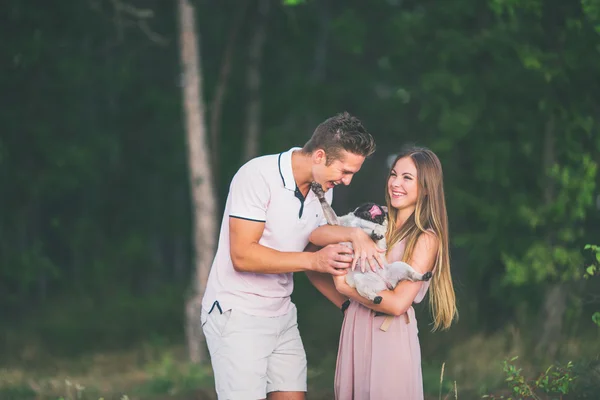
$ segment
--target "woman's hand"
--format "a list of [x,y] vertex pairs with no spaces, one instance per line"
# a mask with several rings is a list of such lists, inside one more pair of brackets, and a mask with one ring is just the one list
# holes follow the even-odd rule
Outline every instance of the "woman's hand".
[[356,227],[351,234],[351,240],[354,252],[354,259],[350,268],[353,270],[358,266],[362,272],[365,272],[368,265],[374,273],[378,267],[383,268],[386,263],[384,255],[386,249],[380,249],[370,236],[361,229]]
[[345,295],[350,287],[346,282],[345,277],[347,275],[343,274],[345,275],[332,275],[334,284],[337,291],[342,294]]

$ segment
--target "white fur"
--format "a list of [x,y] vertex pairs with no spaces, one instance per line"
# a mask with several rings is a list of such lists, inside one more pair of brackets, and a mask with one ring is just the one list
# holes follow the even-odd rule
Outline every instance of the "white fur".
[[[386,264],[383,269],[378,266],[376,272],[373,272],[367,262],[366,269],[364,273],[357,267],[354,271],[349,271],[345,278],[348,285],[356,289],[361,296],[374,301],[378,293],[386,289],[393,290],[399,281],[405,280],[416,281],[424,281],[427,275],[421,274],[416,271],[407,263],[400,261],[394,262],[389,265],[386,260]],[[374,233],[379,236],[383,236],[383,238],[377,241],[377,246],[385,250],[386,246],[385,234],[387,227],[387,218],[382,225],[357,217],[352,212],[339,218],[340,226],[358,227],[370,235]],[[343,243],[347,245],[352,248],[351,243]]]

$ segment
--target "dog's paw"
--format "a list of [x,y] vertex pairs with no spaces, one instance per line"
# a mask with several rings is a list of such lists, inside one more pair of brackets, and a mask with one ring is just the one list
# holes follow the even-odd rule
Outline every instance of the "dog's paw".
[[373,231],[373,235],[375,235],[384,237],[386,233],[387,229],[387,227],[383,225],[378,225],[374,227]]
[[432,273],[430,272],[425,272],[427,273],[423,274],[423,278],[422,279],[423,281],[427,281],[431,279],[432,275]]
[[376,296],[373,301],[375,305],[376,303],[377,305],[381,303],[382,301],[382,297],[380,296]]
[[376,242],[384,238],[384,235],[377,234],[374,229],[374,231],[371,234],[371,239]]
[[310,183],[310,186],[313,191],[318,197],[322,197],[324,196],[324,192],[322,186],[318,183],[313,181],[313,182]]

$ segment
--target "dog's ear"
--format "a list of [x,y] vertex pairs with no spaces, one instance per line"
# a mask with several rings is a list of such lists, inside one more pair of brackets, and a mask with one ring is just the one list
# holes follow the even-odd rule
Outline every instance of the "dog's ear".
[[358,213],[365,212],[371,209],[371,207],[375,204],[373,203],[368,202],[360,205],[353,211],[356,213]]

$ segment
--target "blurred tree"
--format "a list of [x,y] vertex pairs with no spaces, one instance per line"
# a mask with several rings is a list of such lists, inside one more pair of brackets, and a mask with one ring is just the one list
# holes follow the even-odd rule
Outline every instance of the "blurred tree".
[[186,304],[186,331],[189,357],[192,362],[198,363],[207,361],[204,336],[201,327],[201,305],[216,245],[217,220],[216,205],[205,120],[200,54],[195,19],[195,9],[189,0],[179,0],[180,48],[183,84],[183,99],[186,121],[186,129],[190,183],[192,196],[192,214],[194,221],[193,232],[194,236],[195,276],[192,293]]
[[235,16],[230,29],[219,72],[219,76],[216,84],[214,97],[210,109],[210,138],[213,181],[219,183],[219,178],[220,170],[219,166],[220,162],[220,153],[222,137],[221,134],[221,122],[224,102],[227,89],[232,68],[234,53],[236,46],[236,42],[247,11],[249,0],[245,0],[237,6]]
[[[380,92],[389,98],[388,105],[397,104],[403,123],[418,132],[417,141],[429,144],[441,157],[445,169],[453,243],[466,270],[462,275],[471,289],[477,287],[478,301],[463,303],[463,314],[480,316],[473,321],[483,321],[495,328],[526,304],[531,306],[527,315],[540,309],[544,335],[539,342],[539,353],[552,356],[559,341],[568,298],[568,288],[582,263],[581,244],[587,231],[586,222],[592,210],[597,177],[596,161],[600,154],[598,80],[589,80],[600,63],[597,47],[599,39],[580,2],[498,1],[474,3],[466,0],[440,4],[430,2],[404,3],[379,23],[387,36],[399,40],[378,51]],[[363,48],[373,48],[375,39],[363,46],[359,28],[344,36],[348,46],[358,52]],[[360,23],[354,15],[344,26],[357,27]],[[505,318],[484,318],[492,311]],[[539,305],[537,295],[544,301]]]
[[[457,0],[453,2],[413,1],[270,1],[263,45],[255,47],[262,0],[226,1],[193,3],[202,33],[202,74],[210,152],[213,182],[218,197],[224,199],[231,178],[243,160],[250,100],[248,52],[261,47],[258,91],[258,152],[276,152],[304,142],[319,121],[344,109],[359,116],[375,137],[379,148],[348,187],[336,189],[334,208],[343,213],[362,201],[382,201],[387,169],[385,159],[407,141],[432,147],[443,161],[452,235],[453,268],[463,318],[457,330],[497,330],[516,320],[523,333],[548,323],[546,331],[577,335],[590,319],[573,306],[581,294],[571,287],[584,238],[600,237],[600,216],[589,202],[599,189],[599,103],[598,0],[567,2]],[[81,330],[94,328],[95,343],[104,344],[116,336],[132,342],[153,333],[179,332],[185,320],[180,295],[193,269],[195,219],[190,216],[193,183],[182,112],[182,79],[175,3],[155,0],[67,0],[54,4],[30,0],[7,0],[0,21],[8,39],[0,43],[8,62],[2,64],[0,122],[0,308],[16,320],[38,312],[47,316],[47,329],[28,329],[41,338],[85,338]],[[325,308],[308,283],[299,278],[294,294],[299,305],[301,323],[320,324]],[[330,324],[327,336],[314,345],[319,356],[337,341],[337,325]],[[450,336],[441,334],[423,348],[439,346]],[[583,289],[592,291],[598,280],[590,280]],[[220,216],[224,201],[217,201],[215,213]],[[105,320],[97,321],[103,306],[107,309]],[[75,324],[73,314],[90,318]],[[114,318],[120,318],[124,325],[114,329]],[[555,316],[546,319],[543,310],[553,310]],[[164,301],[147,302],[166,293]]]
[[249,46],[247,70],[247,85],[248,97],[246,109],[245,133],[243,155],[242,163],[258,156],[259,150],[262,113],[261,88],[262,84],[261,73],[261,65],[266,39],[269,11],[271,7],[270,0],[259,0],[257,21],[255,23],[255,30]]

